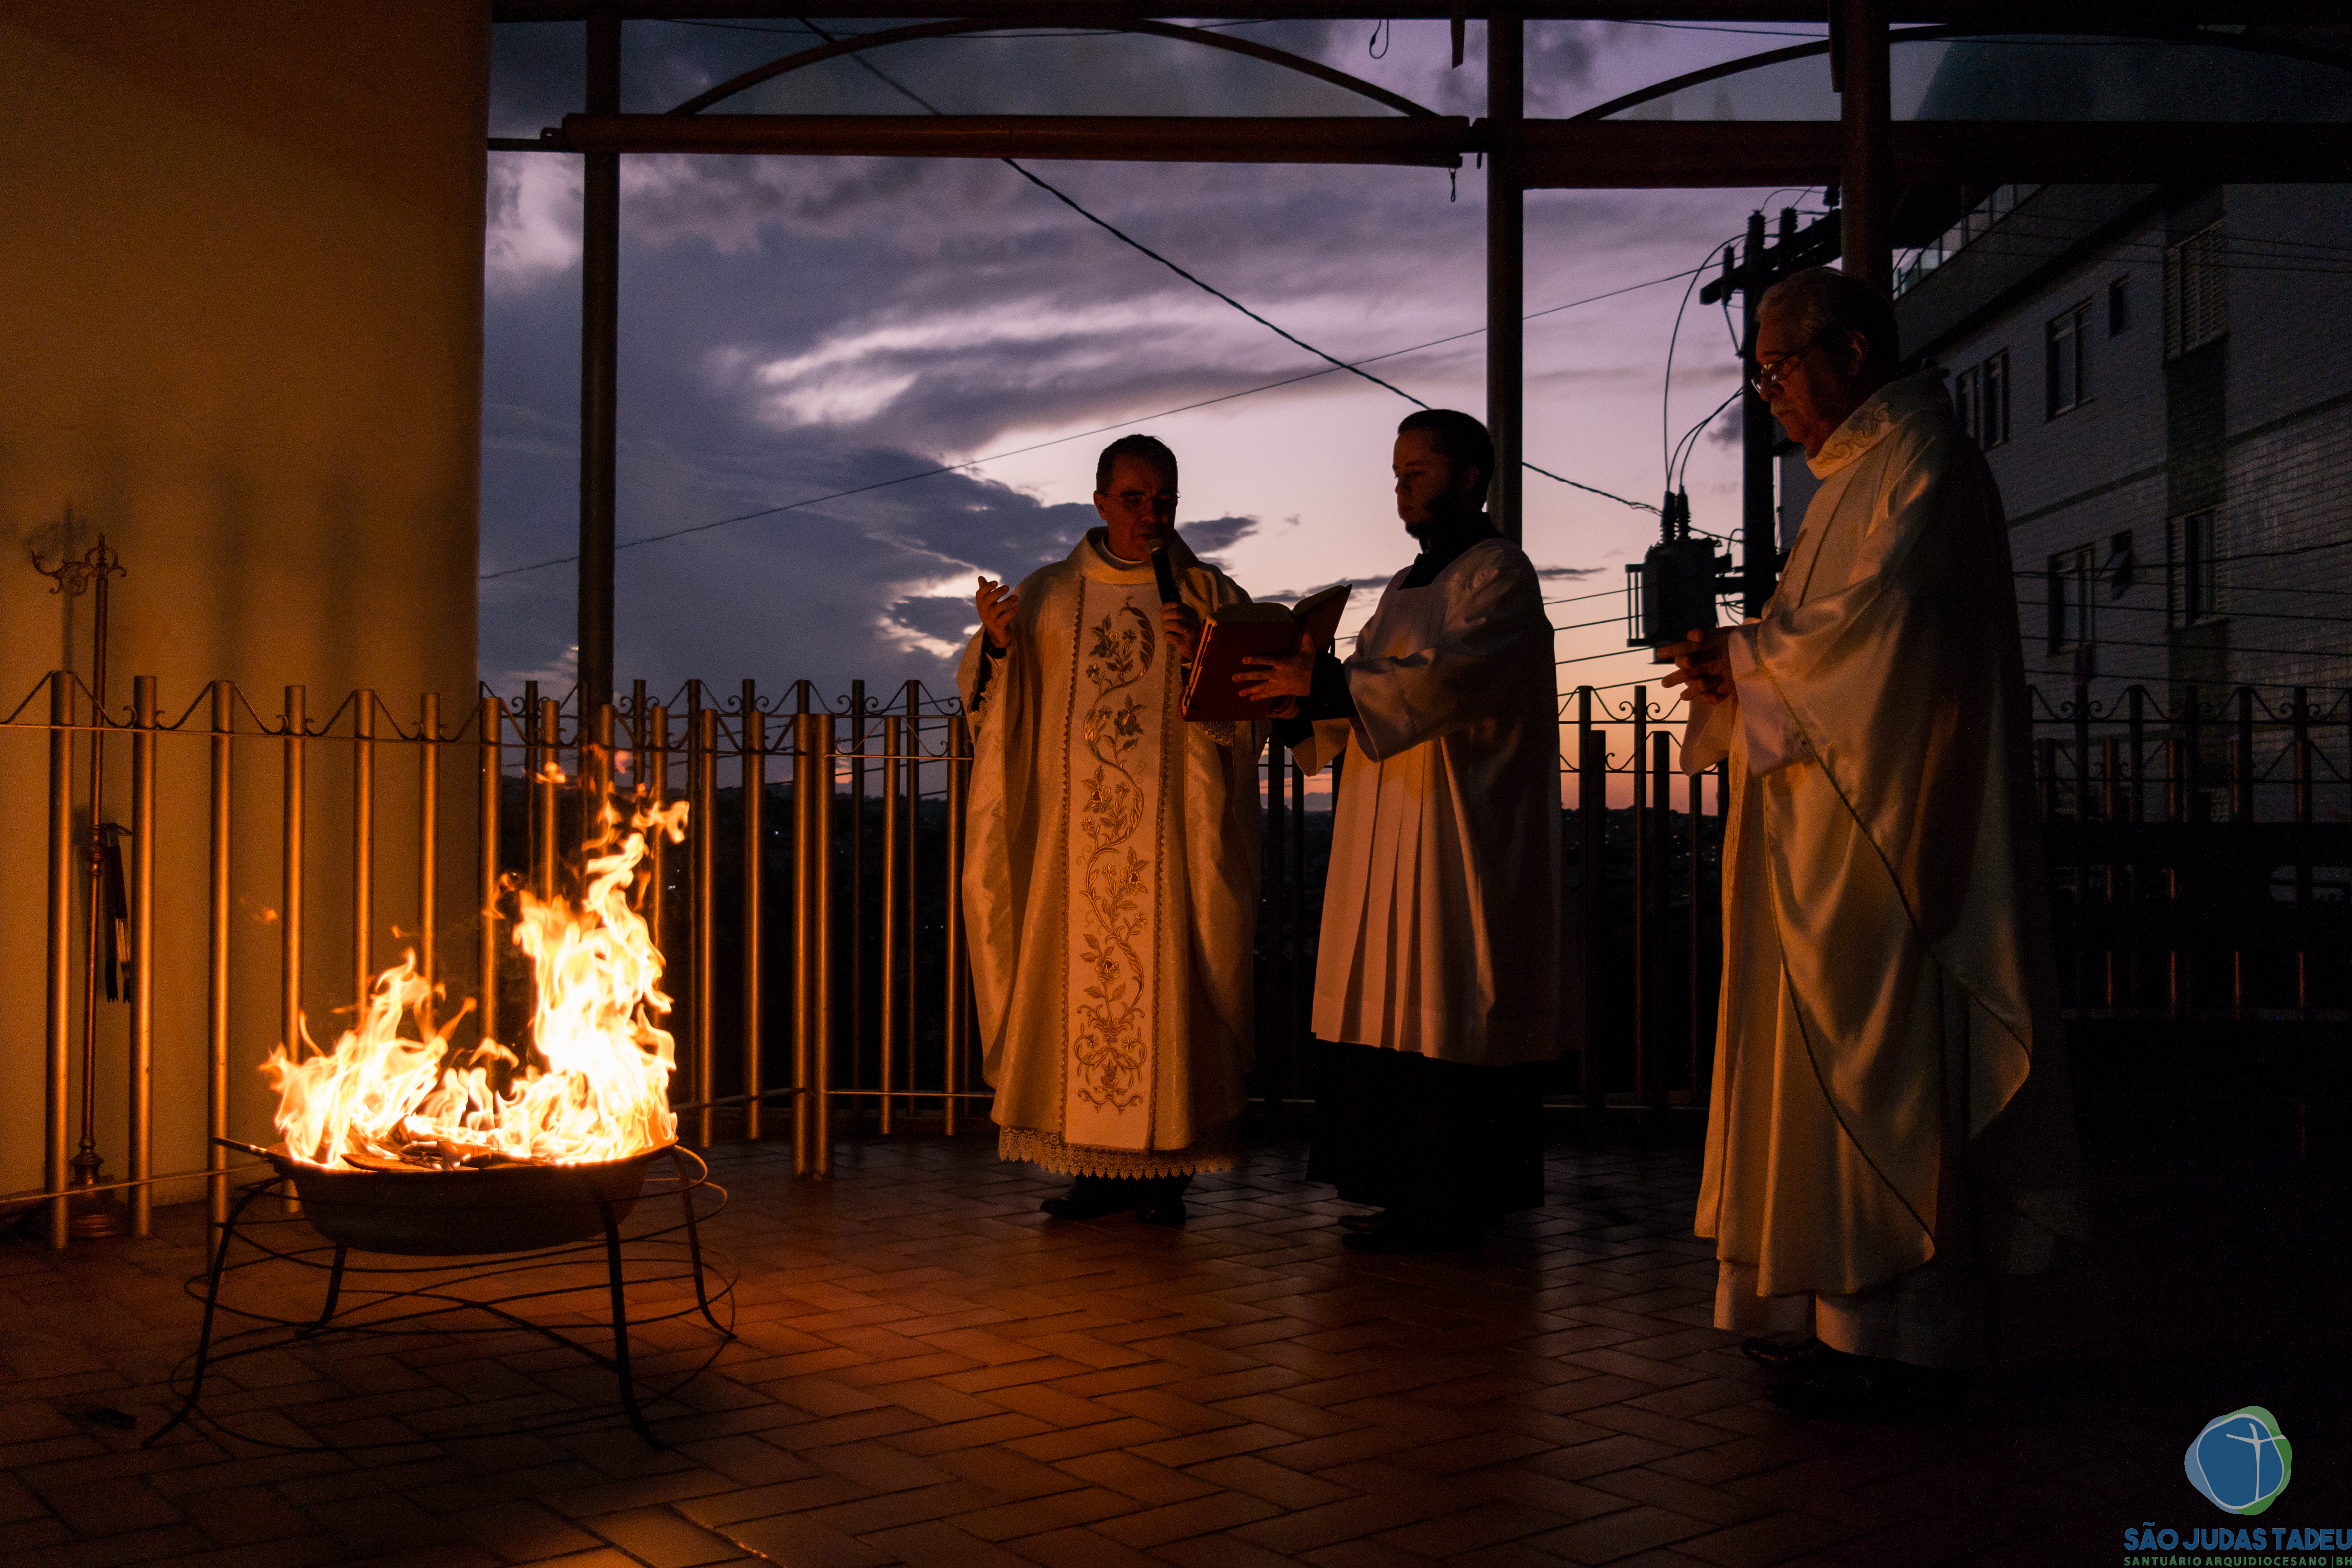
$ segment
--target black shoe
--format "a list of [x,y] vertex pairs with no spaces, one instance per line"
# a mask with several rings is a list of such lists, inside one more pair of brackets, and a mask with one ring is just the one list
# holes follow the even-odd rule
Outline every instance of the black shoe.
[[1076,1177],[1067,1193],[1043,1200],[1039,1208],[1052,1218],[1086,1221],[1133,1210],[1146,1195],[1139,1182],[1083,1175]]
[[1139,1189],[1136,1214],[1139,1223],[1167,1228],[1181,1228],[1189,1216],[1182,1197],[1192,1178],[1188,1174],[1147,1178],[1129,1184]]
[[1968,1372],[1924,1367],[1888,1360],[1842,1355],[1827,1351],[1816,1370],[1769,1388],[1767,1395],[1779,1406],[1808,1418],[1879,1424],[1940,1420],[1958,1415],[1970,1380]]
[[1370,1227],[1343,1237],[1343,1245],[1351,1250],[1370,1255],[1391,1256],[1420,1255],[1465,1250],[1476,1247],[1484,1237],[1480,1227],[1449,1216],[1405,1215],[1392,1209],[1378,1215]]
[[1748,1338],[1740,1344],[1743,1354],[1759,1364],[1776,1371],[1796,1371],[1816,1363],[1833,1353],[1814,1336],[1807,1334],[1801,1336],[1773,1336]]
[[1387,1218],[1387,1211],[1381,1210],[1369,1214],[1352,1215],[1341,1216],[1337,1223],[1343,1231],[1352,1234],[1362,1234],[1377,1229]]

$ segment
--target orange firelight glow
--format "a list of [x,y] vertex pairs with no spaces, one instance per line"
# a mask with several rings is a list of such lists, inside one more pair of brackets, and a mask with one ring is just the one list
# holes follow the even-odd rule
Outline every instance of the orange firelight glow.
[[622,1159],[676,1140],[677,1121],[667,1101],[667,1083],[675,1066],[675,1039],[656,1022],[672,1005],[659,988],[663,961],[629,895],[652,831],[682,839],[688,805],[640,808],[624,836],[617,812],[605,808],[603,836],[584,865],[584,890],[579,900],[544,900],[520,889],[513,940],[530,958],[536,981],[530,1055],[490,1040],[454,1054],[446,1037],[457,1019],[435,1026],[428,1005],[434,990],[416,971],[414,953],[379,977],[356,1027],[342,1034],[331,1050],[294,1058],[279,1046],[261,1068],[281,1097],[275,1121],[292,1156],[328,1168],[458,1161],[579,1164]]

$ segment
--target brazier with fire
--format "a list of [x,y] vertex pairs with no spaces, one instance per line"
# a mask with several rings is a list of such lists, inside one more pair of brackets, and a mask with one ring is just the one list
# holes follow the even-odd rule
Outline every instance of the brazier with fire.
[[[223,1360],[336,1332],[491,1331],[530,1328],[612,1369],[630,1423],[651,1441],[632,1369],[627,1288],[690,1282],[694,1301],[637,1324],[699,1313],[723,1340],[732,1336],[716,1310],[731,1294],[731,1281],[713,1285],[698,1227],[725,1199],[698,1158],[679,1147],[668,1092],[676,1044],[658,1021],[670,1005],[660,988],[662,959],[631,897],[651,834],[679,835],[687,807],[645,808],[625,827],[608,805],[602,837],[586,856],[576,900],[517,892],[513,940],[530,960],[537,994],[525,1048],[488,1039],[458,1051],[447,1037],[465,1010],[436,1019],[438,996],[410,959],[380,976],[357,1024],[327,1050],[276,1048],[262,1068],[278,1090],[279,1147],[235,1146],[268,1161],[278,1173],[240,1192],[202,1281],[205,1322],[183,1405],[150,1444],[196,1412],[208,1368]],[[613,1348],[608,1357],[520,1308],[592,1287],[547,1282],[602,1251]],[[316,1317],[296,1318],[222,1300],[224,1279],[277,1262],[323,1270],[324,1301]],[[679,1197],[677,1225],[626,1229],[650,1179]],[[498,1259],[479,1268],[352,1263],[352,1252],[397,1258]],[[325,1244],[279,1247],[268,1232],[290,1224],[311,1230]],[[630,1255],[674,1255],[679,1272],[629,1273]],[[221,1312],[257,1320],[257,1327],[215,1338]],[[274,1199],[284,1212],[277,1222],[248,1220],[257,1204]],[[488,1326],[472,1331],[432,1321],[470,1314]],[[240,1239],[252,1255],[229,1261]]]

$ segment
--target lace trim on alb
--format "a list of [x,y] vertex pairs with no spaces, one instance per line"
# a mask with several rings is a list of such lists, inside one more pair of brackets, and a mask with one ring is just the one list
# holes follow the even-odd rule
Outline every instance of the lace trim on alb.
[[1228,1136],[1206,1138],[1185,1149],[1168,1151],[1127,1151],[1068,1144],[1056,1133],[1009,1127],[1000,1129],[999,1153],[1002,1160],[1030,1163],[1058,1173],[1118,1178],[1148,1178],[1231,1169],[1235,1162],[1235,1149]]

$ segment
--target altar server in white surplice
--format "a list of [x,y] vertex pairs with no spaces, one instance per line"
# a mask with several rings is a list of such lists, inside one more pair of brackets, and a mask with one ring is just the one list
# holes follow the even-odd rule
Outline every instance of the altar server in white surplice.
[[[1197,559],[1176,533],[1177,461],[1157,439],[1133,435],[1111,444],[1098,463],[1095,504],[1103,520],[1066,559],[1033,573],[1012,593],[983,577],[976,601],[983,626],[965,653],[958,679],[975,737],[962,882],[971,968],[1001,1154],[1076,1178],[1070,1191],[1042,1205],[1057,1218],[1092,1218],[1133,1209],[1147,1224],[1183,1224],[1182,1193],[1193,1172],[1228,1167],[1251,1054],[1252,951],[1261,847],[1255,766],[1264,727],[1181,719],[1182,673],[1208,614],[1248,596],[1223,573]],[[1150,556],[1166,551],[1181,601],[1162,605]]]
[[2030,782],[2025,687],[2008,531],[1992,478],[1933,371],[1898,379],[1895,318],[1883,292],[1840,271],[1796,274],[1765,296],[1753,349],[1758,387],[1822,481],[1764,616],[1744,626],[1692,636],[1675,659],[1693,702],[1684,764],[1694,771],[1729,758],[1728,822],[1723,855],[1724,973],[1697,1232],[1717,1243],[1717,1326],[1749,1334],[1748,1353],[1790,1375],[1774,1397],[1809,1414],[1871,1417],[1951,1409],[1982,1353],[1988,1275],[2046,1267],[2059,1237],[2084,1232],[2047,921],[2047,889]]
[[1543,1202],[1540,1074],[1558,1053],[1559,782],[1553,641],[1535,570],[1518,546],[1496,533],[1484,506],[1496,458],[1486,427],[1461,412],[1427,409],[1403,420],[1392,449],[1399,515],[1422,553],[1390,582],[1347,661],[1305,654],[1250,661],[1267,674],[1241,689],[1299,704],[1276,729],[1309,773],[1339,762],[1312,1018],[1318,1048],[1315,1137],[1308,1177],[1383,1211],[1353,1223],[1349,1247],[1381,1254],[1446,1250],[1475,1244],[1488,1220]]

